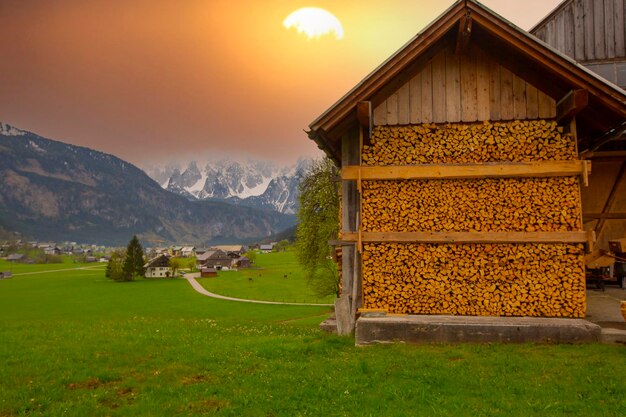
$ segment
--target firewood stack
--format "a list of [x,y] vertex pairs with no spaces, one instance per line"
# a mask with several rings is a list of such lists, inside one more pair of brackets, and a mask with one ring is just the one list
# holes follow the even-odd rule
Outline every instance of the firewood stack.
[[[584,248],[582,244],[497,243],[433,244],[384,242],[364,244],[362,265],[364,309],[384,309],[390,313],[562,317],[585,317]],[[579,181],[578,177],[552,177],[548,178],[504,178],[362,181],[362,231],[367,232],[533,232],[577,231],[582,229]],[[566,134],[553,122],[541,120],[500,123],[375,127],[370,146],[363,146],[362,165],[390,165],[492,163],[572,160],[577,158],[576,144],[571,136]]]

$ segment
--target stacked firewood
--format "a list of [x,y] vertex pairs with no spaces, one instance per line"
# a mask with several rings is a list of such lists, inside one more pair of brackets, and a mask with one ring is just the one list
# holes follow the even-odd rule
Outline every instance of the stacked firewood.
[[572,177],[553,177],[547,178],[441,180],[370,181],[363,182],[362,223],[364,231],[388,232],[425,231],[563,231],[581,230],[579,186],[577,179]]
[[[568,317],[584,317],[585,305],[583,246],[578,244],[533,244],[529,243],[483,244],[423,244],[417,243],[369,243],[364,246],[362,267],[364,307],[393,313]],[[575,177],[552,177],[548,178],[504,178],[362,181],[362,231],[373,232],[559,232],[582,230],[579,179]],[[462,164],[492,162],[501,163],[576,159],[576,145],[573,138],[550,120],[501,123],[396,126],[375,127],[370,145],[364,147],[362,157],[363,165]]]
[[582,245],[560,244],[416,244],[385,243],[385,244],[364,244],[363,268],[364,307],[372,309],[381,309],[393,313],[472,315],[567,317],[585,317],[585,288],[583,250]]
[[432,124],[390,127],[391,126],[378,126],[372,131],[371,145],[364,146],[362,158],[363,164],[372,166],[453,163],[457,164],[485,162],[525,162],[551,160],[568,160],[577,158],[575,144],[570,136],[563,134],[563,129],[551,121],[537,120],[473,124],[456,124],[436,125]]

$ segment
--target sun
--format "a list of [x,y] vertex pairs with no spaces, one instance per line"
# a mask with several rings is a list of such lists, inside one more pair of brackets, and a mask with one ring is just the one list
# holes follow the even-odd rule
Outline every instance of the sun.
[[299,33],[304,33],[310,39],[320,38],[321,36],[333,34],[337,40],[343,39],[343,28],[339,20],[331,13],[321,8],[313,7],[305,7],[292,12],[283,22],[283,26],[288,29],[295,27]]

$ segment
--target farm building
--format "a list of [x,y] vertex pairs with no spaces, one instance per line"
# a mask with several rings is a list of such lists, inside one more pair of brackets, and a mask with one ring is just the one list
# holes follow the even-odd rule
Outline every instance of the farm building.
[[161,254],[150,260],[144,265],[145,271],[145,278],[172,277],[172,269],[170,266],[169,258],[166,254]]
[[[532,29],[531,33],[550,45],[619,87],[626,88],[626,0],[612,0],[582,1],[566,0]],[[592,161],[594,174],[590,178],[591,186],[583,192],[584,226],[585,230],[593,230],[596,236],[596,246],[601,249],[609,249],[608,241],[626,236],[626,190],[624,154],[614,151],[624,150],[625,137],[622,129],[618,129],[595,144],[584,148],[582,157]],[[595,116],[601,119],[602,113]],[[612,151],[609,155],[605,151]]]
[[626,45],[625,22],[626,0],[601,0],[589,1],[575,0],[565,0],[558,7],[530,30],[532,34],[614,84],[626,89]]
[[582,318],[586,314],[584,254],[593,245],[594,233],[583,229],[583,216],[588,216],[586,202],[603,191],[590,174],[592,164],[584,158],[588,149],[607,158],[624,160],[624,143],[613,140],[623,132],[626,119],[626,93],[475,1],[460,0],[309,125],[309,136],[341,168],[341,265],[342,293],[336,304],[339,334],[352,332],[358,312],[379,312],[418,315],[549,317]]
[[207,267],[202,267],[201,270],[201,277],[216,277],[218,276],[217,271],[215,268]]
[[222,250],[209,250],[204,253],[196,258],[196,263],[198,267],[202,267],[213,268],[220,270],[223,268],[230,268],[232,263],[232,258]]

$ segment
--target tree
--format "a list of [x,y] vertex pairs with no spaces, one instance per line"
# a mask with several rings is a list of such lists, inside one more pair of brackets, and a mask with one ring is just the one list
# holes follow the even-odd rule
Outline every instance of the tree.
[[277,245],[277,251],[281,252],[282,251],[286,251],[289,245],[289,241],[286,239],[282,239],[284,240],[279,241]]
[[300,192],[298,218],[299,222],[296,232],[296,255],[303,268],[306,280],[319,297],[338,293],[338,276],[336,264],[331,257],[331,248],[327,241],[337,239],[339,220],[339,196],[335,179],[338,173],[337,169],[329,158],[325,158],[314,162],[301,181],[299,187]]
[[117,250],[112,253],[109,261],[106,268],[105,272],[105,276],[115,281],[125,281],[125,276],[123,270],[123,266],[126,255],[125,251],[121,250]]
[[188,259],[187,264],[190,271],[190,272],[194,272],[196,268],[196,265],[197,261],[195,257],[191,257],[193,258]]
[[172,277],[176,276],[177,272],[181,267],[182,265],[182,260],[179,258],[170,258],[169,261],[169,265],[172,271],[171,277],[172,275]]
[[126,281],[132,281],[138,276],[144,276],[145,272],[144,267],[143,249],[137,237],[133,236],[127,247],[122,269],[125,282]]
[[251,264],[255,264],[257,256],[257,252],[254,250],[249,250],[243,255],[249,259]]

